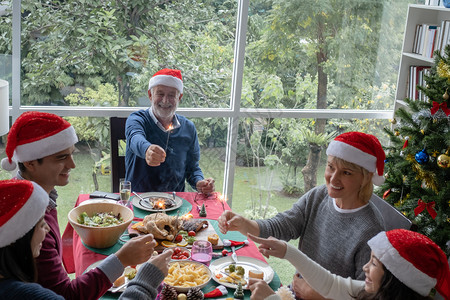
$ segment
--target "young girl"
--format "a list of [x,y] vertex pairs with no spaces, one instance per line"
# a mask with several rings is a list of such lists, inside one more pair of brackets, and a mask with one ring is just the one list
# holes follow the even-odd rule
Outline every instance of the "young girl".
[[[309,284],[324,297],[335,299],[431,299],[429,295],[433,286],[446,300],[450,299],[450,272],[446,254],[430,238],[418,233],[403,229],[397,229],[385,232],[381,232],[367,242],[372,251],[370,261],[362,267],[366,277],[364,281],[334,275],[310,259],[298,249],[282,241],[273,238],[265,239],[250,235],[251,239],[260,244],[259,248],[261,253],[267,257],[272,256],[286,259],[293,264]],[[264,281],[251,281],[249,287],[252,292],[252,299],[280,299]]]

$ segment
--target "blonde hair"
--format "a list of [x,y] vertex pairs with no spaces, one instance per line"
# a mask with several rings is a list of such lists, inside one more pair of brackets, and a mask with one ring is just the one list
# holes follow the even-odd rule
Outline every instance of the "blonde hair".
[[373,185],[372,181],[373,173],[370,172],[366,169],[356,164],[347,161],[340,158],[336,157],[330,155],[330,161],[337,164],[337,165],[341,167],[345,167],[357,171],[361,172],[363,176],[363,184],[360,188],[359,192],[358,193],[358,198],[362,201],[367,204],[369,201],[373,193]]

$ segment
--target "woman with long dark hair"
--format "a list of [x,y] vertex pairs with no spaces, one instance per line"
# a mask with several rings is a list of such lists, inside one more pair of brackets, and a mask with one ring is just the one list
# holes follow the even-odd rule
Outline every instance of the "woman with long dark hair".
[[24,180],[5,180],[0,182],[0,299],[64,299],[64,298],[45,288],[36,283],[37,277],[37,271],[35,262],[35,258],[39,255],[43,240],[50,229],[44,219],[44,215],[49,201],[48,195],[38,184]]

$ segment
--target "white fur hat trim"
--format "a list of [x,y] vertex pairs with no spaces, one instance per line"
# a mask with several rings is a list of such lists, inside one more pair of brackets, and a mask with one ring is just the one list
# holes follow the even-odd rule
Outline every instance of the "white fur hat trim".
[[179,78],[169,75],[157,75],[152,77],[149,81],[149,85],[148,90],[158,85],[162,85],[171,87],[176,88],[182,95],[183,91],[183,82]]
[[431,277],[418,269],[410,262],[401,256],[395,247],[393,247],[386,235],[386,232],[381,232],[368,241],[368,244],[375,255],[392,274],[407,286],[418,293],[423,296],[429,295],[431,289],[435,286],[437,282],[436,278]]
[[26,162],[45,157],[66,149],[72,146],[79,141],[72,125],[71,126],[55,134],[47,137],[33,142],[17,146],[14,153],[14,159],[20,162]]
[[7,246],[13,243],[24,236],[29,231],[34,227],[39,220],[44,215],[49,202],[49,195],[45,190],[36,183],[32,182],[33,186],[33,191],[23,207],[2,226],[0,226],[0,248]]

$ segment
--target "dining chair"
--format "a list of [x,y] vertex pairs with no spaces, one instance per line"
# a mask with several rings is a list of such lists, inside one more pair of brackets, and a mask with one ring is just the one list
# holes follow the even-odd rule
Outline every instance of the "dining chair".
[[121,141],[126,141],[125,134],[125,126],[127,118],[115,117],[110,117],[110,148],[111,154],[110,158],[111,162],[111,189],[113,193],[119,192],[119,183],[121,178],[125,178],[125,158],[124,153],[120,153],[120,147]]
[[370,200],[380,212],[383,218],[386,231],[394,229],[411,229],[412,222],[410,220],[394,207],[383,199],[378,196],[373,194]]

